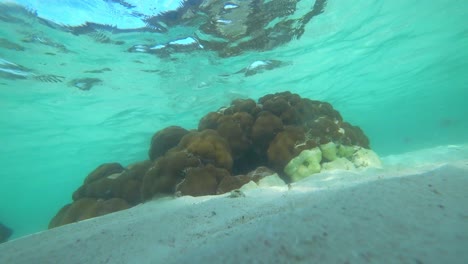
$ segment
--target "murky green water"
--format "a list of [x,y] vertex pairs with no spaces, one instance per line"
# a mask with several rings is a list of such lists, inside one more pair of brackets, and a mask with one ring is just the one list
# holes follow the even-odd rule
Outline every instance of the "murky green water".
[[[190,36],[196,29],[195,25],[175,26],[166,33],[142,32],[114,32],[102,29],[88,34],[79,34],[50,26],[32,14],[0,4],[0,123],[0,221],[13,228],[17,237],[45,229],[51,218],[63,204],[70,202],[72,192],[80,185],[87,174],[100,163],[116,161],[125,164],[146,159],[151,134],[171,124],[194,129],[202,115],[230,103],[233,98],[258,98],[264,94],[288,90],[306,97],[331,103],[346,120],[361,127],[370,139],[372,148],[381,156],[442,145],[468,142],[468,124],[466,102],[468,95],[468,25],[466,21],[468,6],[467,1],[393,1],[361,0],[357,1],[328,1],[323,13],[315,16],[305,26],[303,36],[267,50],[246,49],[234,56],[222,56],[216,51],[204,49],[171,53],[164,56],[139,52],[129,52],[135,45],[165,43]],[[261,60],[280,61],[279,67],[249,74],[242,70]]]

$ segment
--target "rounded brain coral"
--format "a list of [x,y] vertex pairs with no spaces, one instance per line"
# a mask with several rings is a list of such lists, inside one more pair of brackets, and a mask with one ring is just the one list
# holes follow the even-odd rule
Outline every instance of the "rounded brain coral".
[[169,194],[174,193],[176,184],[177,184],[183,179],[185,170],[190,167],[196,167],[200,165],[199,159],[188,153],[183,151],[177,151],[170,151],[164,156],[157,159],[146,173],[141,184],[141,195],[143,200],[148,200],[157,194]]
[[223,168],[227,170],[231,170],[233,162],[229,146],[225,139],[220,136],[215,130],[207,129],[201,132],[192,131],[183,137],[177,146],[167,152],[165,156],[161,157],[155,161],[154,165],[148,170],[143,180],[141,191],[143,200],[151,199],[154,195],[162,193],[174,193],[177,184],[183,181],[188,171],[194,168],[205,166],[210,164],[218,168]]
[[63,225],[79,221],[95,217],[130,208],[131,207],[125,200],[117,198],[113,198],[108,200],[104,200],[91,198],[82,198],[72,203],[67,205],[60,209],[56,216],[50,221],[49,225],[49,229]]
[[213,195],[217,193],[218,186],[224,177],[230,177],[230,173],[225,169],[215,167],[210,164],[204,167],[192,168],[188,169],[185,176],[184,180],[176,186],[176,192],[180,192],[181,195],[201,196],[204,195]]
[[268,159],[268,164],[274,169],[278,171],[282,171],[289,161],[300,153],[303,150],[314,146],[308,144],[306,140],[305,134],[305,128],[301,127],[293,126],[287,126],[285,130],[277,134],[270,144],[267,151]]
[[124,171],[124,168],[121,164],[117,163],[106,163],[99,166],[88,175],[85,179],[84,184],[87,184],[94,181],[108,176],[115,173],[119,173],[123,171]]
[[102,168],[108,166],[108,164],[104,164],[98,167],[95,171],[100,171],[101,173],[100,177],[94,177],[94,180],[90,181],[88,180],[73,193],[73,200],[77,200],[83,198],[94,198],[103,199],[120,198],[125,200],[129,203],[134,205],[141,202],[140,195],[140,186],[143,177],[151,165],[151,161],[147,161],[139,162],[131,165],[120,172],[114,173],[106,175],[116,170],[108,170],[108,173],[102,173]]
[[276,135],[278,133],[283,130],[283,124],[280,118],[271,113],[267,111],[264,111],[259,114],[252,128],[251,136],[253,143],[257,148],[260,153],[266,150],[268,146],[271,141]]
[[239,112],[232,115],[226,116],[221,117],[218,121],[219,125],[218,126],[217,131],[229,144],[234,159],[241,157],[247,150],[251,147],[252,143],[250,136],[251,129],[254,121],[253,117],[249,114],[245,112]]
[[216,112],[210,112],[202,118],[199,122],[198,127],[198,131],[202,131],[208,129],[216,129],[218,126],[218,121],[223,115],[223,114]]
[[233,160],[231,155],[231,151],[229,145],[226,140],[217,133],[217,131],[209,129],[207,129],[201,132],[192,132],[184,137],[182,139],[178,147],[184,149],[189,153],[196,157],[200,160],[202,164],[212,164],[216,167],[223,168],[230,170],[232,169]]
[[154,160],[159,157],[163,155],[170,149],[176,146],[179,142],[182,137],[189,133],[189,131],[181,127],[177,126],[170,126],[159,131],[153,135],[149,151],[149,156],[150,160]]
[[227,108],[224,112],[224,114],[234,114],[238,112],[245,112],[254,115],[258,112],[259,108],[253,99],[236,99],[232,101],[231,106]]
[[[82,186],[74,192],[72,196],[73,200],[77,200],[87,196],[87,189],[91,184],[95,185],[100,182],[106,181],[105,179],[111,175],[118,174],[122,173],[125,169],[121,164],[117,163],[106,163],[100,165],[95,169],[86,177]],[[96,197],[99,198],[105,198],[103,197]]]

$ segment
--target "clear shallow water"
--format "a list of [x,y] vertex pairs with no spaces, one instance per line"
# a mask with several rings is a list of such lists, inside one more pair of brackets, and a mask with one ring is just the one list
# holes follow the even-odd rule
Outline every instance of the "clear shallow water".
[[[114,33],[104,28],[97,33],[77,35],[41,22],[37,17],[6,5],[0,5],[1,18],[0,23],[0,56],[4,61],[0,68],[19,71],[15,74],[0,71],[0,139],[2,143],[0,150],[0,221],[14,229],[16,237],[45,229],[49,221],[61,206],[71,201],[71,193],[80,185],[87,174],[101,163],[116,161],[124,165],[146,159],[151,135],[156,131],[169,125],[177,125],[193,129],[204,114],[227,104],[234,98],[257,98],[267,93],[289,90],[305,97],[330,102],[342,115],[346,121],[361,127],[370,139],[372,147],[381,157],[440,145],[466,143],[468,139],[465,101],[468,95],[467,79],[468,61],[468,27],[466,21],[467,1],[437,1],[328,1],[323,13],[314,17],[306,26],[302,37],[264,51],[247,50],[239,55],[225,58],[212,51],[200,49],[189,52],[176,52],[167,58],[152,54],[128,52],[133,45],[163,43],[193,35],[194,26],[177,26],[164,33],[134,31]],[[276,60],[284,62],[284,66],[250,76],[236,72],[259,60]],[[102,81],[85,92],[74,85],[73,79],[97,78]],[[7,67],[9,61],[24,68]],[[98,42],[105,37],[111,38],[111,43]],[[20,79],[21,73],[28,75]]]

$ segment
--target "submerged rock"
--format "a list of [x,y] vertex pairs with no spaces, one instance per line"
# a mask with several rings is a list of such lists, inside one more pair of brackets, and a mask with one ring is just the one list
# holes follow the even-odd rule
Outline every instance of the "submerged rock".
[[319,148],[312,148],[314,149],[306,150],[302,151],[299,155],[291,160],[286,166],[284,170],[289,177],[293,181],[297,181],[302,179],[315,173],[320,172],[321,168],[322,153]]
[[0,243],[6,242],[10,236],[11,236],[13,232],[12,229],[9,228],[1,223],[0,224]]

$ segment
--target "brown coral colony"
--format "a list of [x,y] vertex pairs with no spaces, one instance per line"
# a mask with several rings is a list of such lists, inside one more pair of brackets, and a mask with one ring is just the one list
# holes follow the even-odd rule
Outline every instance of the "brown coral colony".
[[276,172],[286,182],[292,181],[284,171],[285,166],[303,151],[331,142],[338,145],[359,146],[369,149],[369,140],[360,128],[343,121],[342,117],[329,103],[311,100],[289,92],[282,92],[263,96],[256,102],[251,99],[235,99],[230,106],[207,114],[200,121],[197,130],[189,130],[176,126],[171,126],[156,132],[152,138],[149,153],[149,160],[136,163],[125,168],[116,162],[101,165],[88,175],[81,186],[73,194],[73,203],[64,206],[50,222],[50,228],[128,208],[161,195],[187,195],[196,196],[220,194],[239,188],[247,182],[260,180],[257,171],[260,166],[262,171]]

